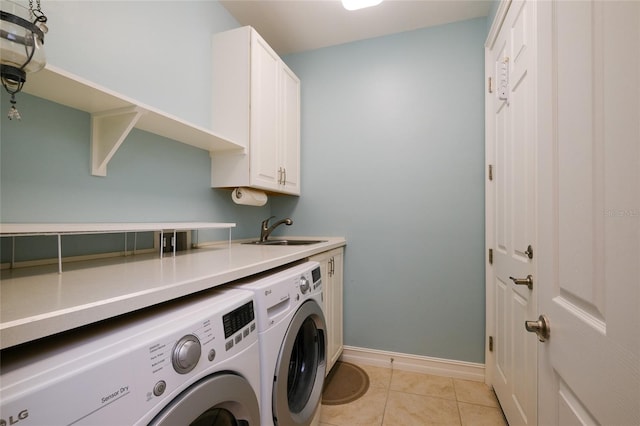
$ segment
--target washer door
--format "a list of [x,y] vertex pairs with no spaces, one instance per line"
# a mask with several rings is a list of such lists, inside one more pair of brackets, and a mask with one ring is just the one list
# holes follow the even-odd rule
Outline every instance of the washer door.
[[246,380],[239,376],[231,374],[221,374],[207,377],[196,383],[183,392],[160,412],[149,424],[155,426],[170,426],[179,425],[202,426],[260,426],[259,405],[254,391]]
[[326,367],[326,326],[324,316],[318,303],[313,300],[309,300],[302,305],[293,317],[283,341],[276,365],[273,393],[273,411],[274,421],[278,426],[301,425],[309,425],[321,400]]

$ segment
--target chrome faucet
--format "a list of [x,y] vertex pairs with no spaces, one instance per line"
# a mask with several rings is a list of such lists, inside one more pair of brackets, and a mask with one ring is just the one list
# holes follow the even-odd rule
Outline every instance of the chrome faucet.
[[276,217],[272,216],[262,221],[261,225],[260,242],[268,241],[267,240],[269,236],[275,229],[277,227],[282,224],[289,226],[293,224],[293,220],[289,218],[282,219],[276,222],[270,226],[268,226],[269,220]]

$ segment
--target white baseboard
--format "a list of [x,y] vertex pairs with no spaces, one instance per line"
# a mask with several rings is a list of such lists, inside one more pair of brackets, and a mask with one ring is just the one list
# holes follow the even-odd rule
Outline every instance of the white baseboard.
[[429,374],[454,378],[484,382],[485,380],[485,365],[483,364],[437,358],[370,349],[347,346],[344,346],[343,352],[340,358],[342,361],[387,368],[393,367],[395,369]]

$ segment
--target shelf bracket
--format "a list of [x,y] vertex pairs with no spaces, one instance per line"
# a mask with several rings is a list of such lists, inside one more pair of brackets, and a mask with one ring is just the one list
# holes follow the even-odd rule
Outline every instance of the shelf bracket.
[[98,113],[91,114],[91,155],[92,159],[91,170],[92,175],[97,176],[106,176],[108,163],[140,118],[146,112],[143,108],[136,106],[129,107]]

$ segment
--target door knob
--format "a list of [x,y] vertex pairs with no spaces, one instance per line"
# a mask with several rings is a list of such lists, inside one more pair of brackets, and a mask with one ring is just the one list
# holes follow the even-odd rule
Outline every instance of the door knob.
[[525,329],[529,332],[535,332],[540,342],[544,342],[549,338],[550,334],[550,326],[549,321],[546,315],[542,314],[537,321],[525,321]]
[[529,275],[525,278],[515,278],[510,276],[509,278],[517,285],[526,285],[529,289],[533,289],[533,279],[532,275]]

